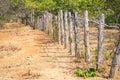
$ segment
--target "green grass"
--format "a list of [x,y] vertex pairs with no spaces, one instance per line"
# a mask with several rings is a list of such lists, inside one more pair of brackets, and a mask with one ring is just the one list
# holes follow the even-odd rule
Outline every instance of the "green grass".
[[91,58],[90,63],[92,63],[96,62],[96,58]]
[[94,53],[97,54],[98,50],[99,49],[95,48]]
[[85,52],[83,48],[81,51],[81,57],[84,58],[85,56]]
[[113,58],[113,54],[114,56],[113,51],[109,50],[105,52],[104,51],[104,56],[106,60],[111,59],[109,58]]

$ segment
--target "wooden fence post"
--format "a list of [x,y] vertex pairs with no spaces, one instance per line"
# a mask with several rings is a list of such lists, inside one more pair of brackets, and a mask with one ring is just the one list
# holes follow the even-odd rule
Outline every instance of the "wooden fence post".
[[68,46],[68,20],[67,16],[68,18],[68,13],[66,11],[64,14],[64,19],[65,23],[64,28],[64,33],[65,31],[64,38],[65,42],[64,43],[64,48],[67,48]]
[[44,31],[46,31],[46,14],[44,14],[43,17],[43,23]]
[[116,77],[117,73],[118,73],[118,69],[120,65],[120,35],[119,37],[117,47],[113,58],[112,65],[110,71],[110,77],[112,78]]
[[53,39],[56,41],[58,41],[58,35],[57,37],[58,33],[58,28],[57,24],[58,26],[57,20],[57,16],[54,16],[53,25]]
[[38,15],[37,18],[36,26],[39,30],[40,22],[40,17]]
[[50,20],[51,18],[50,13],[47,12],[47,32],[49,36],[51,36],[50,33],[51,24]]
[[88,21],[88,13],[87,9],[84,13],[84,38],[85,52],[85,61],[88,62],[90,61],[90,53],[89,40],[89,29],[88,24],[89,26]]
[[100,17],[98,29],[98,47],[97,60],[96,69],[99,70],[102,62],[102,57],[103,43],[103,31],[105,22],[104,19],[105,19],[104,14],[100,14]]
[[49,25],[48,27],[49,23],[49,14],[46,10],[45,12],[45,23],[44,21],[45,27],[45,32],[50,33],[48,32],[49,28],[48,30]]
[[60,10],[60,21],[61,33],[61,42],[62,46],[64,42],[64,31],[63,18],[63,12],[64,11]]
[[32,19],[32,26],[34,30],[35,28],[35,18],[33,14]]
[[49,34],[52,38],[53,36],[53,25],[52,24],[53,20],[53,16],[50,12],[49,17],[49,26],[48,24],[49,28]]
[[72,30],[73,28],[72,23],[72,19],[71,12],[68,13],[69,17],[69,33],[70,45],[70,49],[69,50],[70,54],[72,54],[73,44],[73,40],[72,37],[73,39],[72,34],[73,34]]
[[30,24],[32,24],[32,19],[33,21],[32,16],[32,12],[30,15]]
[[75,55],[78,59],[80,56],[80,33],[78,23],[78,14],[79,13],[75,12]]
[[34,30],[35,28],[35,16],[34,15],[35,13],[33,9],[32,14],[32,26]]
[[40,23],[39,21],[40,25],[41,26],[39,26],[41,30],[44,30],[44,19],[43,15],[40,19]]
[[44,21],[44,14],[41,19],[43,31],[44,31],[44,26],[45,28]]
[[61,41],[61,31],[60,18],[60,12],[58,12],[58,42],[60,45]]

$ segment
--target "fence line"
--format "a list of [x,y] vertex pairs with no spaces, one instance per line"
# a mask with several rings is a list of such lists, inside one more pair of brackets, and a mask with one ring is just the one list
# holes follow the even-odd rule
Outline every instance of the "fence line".
[[[73,15],[75,16],[72,16],[71,12],[63,12],[61,9],[58,13],[58,15],[56,16],[46,11],[44,15],[43,13],[43,16],[37,18],[37,24],[38,28],[39,26],[42,28],[39,28],[45,31],[45,32],[55,40],[58,41],[59,44],[63,45],[65,49],[69,49],[70,54],[72,54],[74,50],[75,54],[75,56],[78,58],[80,58],[81,54],[80,45],[81,47],[80,42],[80,31],[79,20],[82,20],[84,24],[83,26],[84,28],[84,38],[85,54],[85,60],[86,62],[90,62],[90,50],[89,33],[89,23],[91,22],[96,24],[98,25],[97,29],[98,27],[98,48],[97,55],[96,68],[98,71],[101,67],[102,63],[102,58],[103,42],[103,31],[105,26],[106,26],[105,22],[105,18],[104,14],[100,14],[100,17],[99,22],[94,21],[90,21],[88,18],[88,11],[85,11],[84,14],[84,18],[80,18],[79,19],[78,14],[76,11]],[[115,61],[119,61],[117,57],[116,59],[116,55],[118,55],[119,51],[118,51],[120,47],[119,46],[119,42],[116,50],[116,53],[113,60],[112,66],[110,72],[110,77],[114,77],[114,74],[115,76],[117,69],[118,71],[118,63]],[[31,16],[31,20],[30,20],[33,26],[34,25],[35,27],[35,18],[32,14]],[[116,64],[117,66],[114,65]]]

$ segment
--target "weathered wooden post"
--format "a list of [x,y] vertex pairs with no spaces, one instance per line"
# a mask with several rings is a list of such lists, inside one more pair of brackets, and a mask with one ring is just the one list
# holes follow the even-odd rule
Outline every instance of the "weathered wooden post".
[[39,16],[38,19],[38,26],[37,24],[38,28],[38,29],[43,30],[43,19],[44,21],[43,16]]
[[110,71],[110,77],[112,78],[116,77],[117,73],[118,73],[118,69],[120,66],[120,35],[119,37],[117,47],[113,58],[112,65]]
[[41,19],[42,26],[41,24],[42,27],[43,32],[44,30],[44,14]]
[[34,13],[35,15],[34,10],[33,8],[32,15],[32,26],[34,30],[35,28],[35,18]]
[[88,13],[87,9],[84,13],[84,38],[85,52],[85,61],[88,62],[90,61],[90,53],[89,40],[89,29],[88,24],[89,26],[88,21]]
[[64,11],[60,10],[60,21],[61,33],[61,42],[62,46],[64,42],[64,31],[63,18],[63,12]]
[[39,17],[38,26],[41,31],[42,29],[41,25],[42,27],[42,19],[41,21],[42,17],[40,15]]
[[73,34],[72,30],[73,28],[72,23],[72,19],[71,12],[68,13],[69,17],[69,36],[70,42],[70,46],[69,50],[70,54],[72,54],[73,46],[73,40],[72,37],[73,39],[72,34]]
[[48,33],[48,29],[49,21],[49,16],[47,11],[45,11],[44,18],[44,30],[47,34]]
[[36,26],[39,30],[40,22],[40,17],[38,15],[37,18]]
[[51,13],[47,12],[47,33],[50,37],[50,14]]
[[40,25],[39,28],[42,30],[44,30],[44,17],[42,16],[41,15],[40,22],[39,21]]
[[102,57],[103,43],[103,32],[105,21],[104,22],[105,19],[104,14],[100,14],[100,18],[98,28],[98,47],[97,60],[96,69],[99,70],[102,62]]
[[30,25],[32,26],[33,19],[32,12],[30,15]]
[[59,37],[58,36],[59,32],[58,23],[58,16],[56,14],[55,19],[55,23],[56,21],[55,25],[56,29],[55,28],[56,32],[56,35],[55,35],[57,42],[59,41]]
[[47,18],[45,19],[47,19],[46,24],[46,30],[47,34],[49,34],[50,24],[50,18],[49,13],[50,12],[46,11]]
[[57,20],[57,16],[54,16],[53,27],[53,39],[56,41],[58,41],[58,35],[57,37],[58,33],[58,25],[57,27],[58,23]]
[[49,30],[49,34],[52,38],[53,36],[53,25],[52,24],[53,20],[53,16],[50,12],[49,17],[49,26],[48,24]]
[[42,30],[46,31],[46,14],[44,14],[43,17],[43,25],[44,29]]
[[35,16],[33,14],[33,21],[32,26],[33,24],[33,29],[35,29]]
[[35,22],[33,14],[35,13],[33,11],[30,16],[31,17],[30,22],[30,23],[33,28],[34,29],[35,29],[34,24],[34,20]]
[[64,48],[67,48],[68,46],[68,20],[67,16],[68,18],[68,13],[66,11],[64,14],[64,19],[65,23],[64,30],[65,34],[64,35],[65,42],[64,43]]
[[60,20],[61,22],[60,17],[60,12],[58,12],[58,42],[60,45],[61,41],[61,25]]
[[80,32],[78,24],[78,14],[79,13],[75,12],[75,25],[74,23],[75,27],[75,55],[78,59],[80,56]]

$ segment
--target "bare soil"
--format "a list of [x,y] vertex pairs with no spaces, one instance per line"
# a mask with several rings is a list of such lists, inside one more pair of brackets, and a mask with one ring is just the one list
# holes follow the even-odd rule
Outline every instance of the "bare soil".
[[[60,45],[56,42],[51,39],[47,34],[39,30],[31,30],[33,29],[29,26],[26,26],[22,24],[18,23],[6,23],[4,26],[4,30],[0,30],[0,80],[84,80],[84,79],[85,78],[77,77],[74,73],[74,72],[76,69],[77,68],[84,68],[95,67],[95,60],[93,59],[95,56],[95,50],[97,46],[97,34],[93,32],[97,32],[96,28],[91,28],[90,36],[90,40],[92,56],[92,62],[88,64],[85,63],[83,57],[84,59],[84,55],[79,62],[75,59],[74,54],[72,56],[68,51],[68,49],[64,49],[64,47]],[[104,43],[105,48],[106,48],[104,52],[107,50],[108,51],[111,50],[112,45],[115,46],[114,43],[115,42],[113,37],[115,37],[118,32],[117,30],[105,30],[105,33],[107,33],[105,36],[105,45]],[[102,70],[100,74],[97,73],[97,76],[93,78],[89,78],[85,79],[86,80],[108,80],[107,77],[109,74],[109,72],[110,66],[106,66],[102,68],[107,70],[103,71]],[[111,62],[109,58],[104,62],[104,64],[108,63],[109,65]],[[82,54],[84,51],[82,48],[85,48],[82,46],[81,48]],[[120,80],[120,79],[119,75],[118,78],[112,80]],[[83,44],[83,41],[81,41],[81,44]],[[84,34],[82,33],[81,33],[82,35]],[[83,39],[82,36],[81,39]],[[108,79],[111,80],[113,79]],[[110,37],[110,41],[109,39]]]

